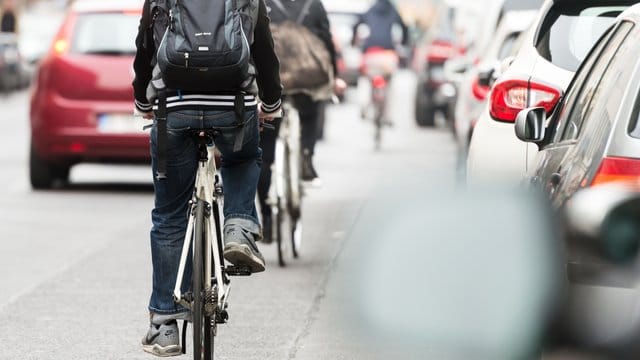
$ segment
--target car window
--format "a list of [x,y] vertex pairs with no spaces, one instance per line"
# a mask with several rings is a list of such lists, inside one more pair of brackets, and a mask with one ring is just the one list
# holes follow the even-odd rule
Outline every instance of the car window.
[[509,56],[514,52],[514,46],[518,40],[519,38],[520,32],[515,32],[517,33],[512,33],[507,36],[504,41],[501,45],[498,55],[498,59],[504,59]]
[[574,105],[567,119],[560,141],[570,141],[576,139],[580,133],[584,121],[591,113],[594,107],[599,102],[616,103],[612,105],[616,110],[622,99],[621,95],[616,99],[611,98],[606,92],[608,89],[604,91],[600,84],[606,84],[617,77],[620,77],[618,71],[612,66],[615,62],[612,60],[619,50],[628,48],[622,46],[624,40],[628,35],[634,24],[627,22],[623,22],[616,30],[609,40],[602,43],[603,48],[601,53],[597,57],[595,52],[591,59],[594,65],[583,68],[583,72],[588,72],[588,73],[578,93],[575,94],[576,98]]
[[354,25],[358,22],[358,17],[356,14],[342,13],[329,13],[328,16],[332,29],[333,34],[337,39],[343,47],[348,46],[351,42],[353,35],[353,29]]
[[73,31],[73,35],[71,47],[71,52],[79,54],[93,54],[116,55],[135,54],[136,50],[135,43],[135,38],[137,34],[140,18],[140,14],[111,13],[97,13],[93,14],[83,14],[79,16]]
[[579,2],[572,2],[568,4],[564,3],[553,6],[544,21],[537,38],[536,48],[541,56],[555,65],[570,71],[576,71],[594,44],[620,13],[625,10],[628,6],[597,6],[589,5]]
[[543,5],[544,0],[505,0],[503,7],[504,12],[519,10],[531,10],[538,9]]

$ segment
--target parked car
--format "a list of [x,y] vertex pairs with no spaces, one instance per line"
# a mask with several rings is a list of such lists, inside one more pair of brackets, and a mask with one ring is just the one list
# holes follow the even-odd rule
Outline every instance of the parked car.
[[540,151],[528,175],[532,183],[536,184],[547,192],[555,207],[560,207],[579,189],[595,185],[621,181],[640,182],[640,60],[637,55],[640,51],[640,4],[623,13],[593,49],[576,75],[554,114],[548,118],[545,107],[529,108],[519,113],[515,128],[518,137],[539,147]]
[[107,2],[81,1],[73,3],[55,38],[50,51],[40,64],[33,90],[30,105],[31,137],[30,162],[30,180],[34,189],[50,188],[56,180],[68,181],[70,166],[81,162],[120,163],[149,163],[149,136],[142,131],[142,122],[133,116],[133,97],[131,86],[133,75],[132,64],[135,53],[135,41],[141,13],[142,3],[138,1],[112,1]]
[[414,54],[413,67],[418,76],[415,104],[415,116],[418,126],[433,126],[435,122],[435,117],[438,112],[443,113],[445,117],[450,117],[448,113],[452,94],[448,96],[440,89],[444,86],[449,86],[444,72],[445,62],[464,51],[460,46],[454,23],[456,8],[453,4],[446,2],[437,9],[437,19],[430,29],[418,43]]
[[460,152],[466,153],[473,129],[485,103],[490,90],[489,84],[495,68],[506,58],[514,54],[522,32],[526,31],[531,25],[538,11],[537,10],[525,10],[509,11],[504,14],[488,48],[476,64],[466,72],[457,93],[454,121],[454,130]]
[[527,107],[536,106],[543,106],[548,114],[552,113],[578,67],[596,41],[621,12],[637,1],[615,0],[604,2],[582,2],[567,0],[547,0],[541,10],[535,24],[525,37],[523,45],[510,66],[494,85],[491,91],[488,103],[482,113],[474,130],[469,149],[467,163],[467,181],[471,183],[491,181],[520,181],[536,155],[537,149],[534,145],[522,143],[513,135],[513,125],[519,111]]

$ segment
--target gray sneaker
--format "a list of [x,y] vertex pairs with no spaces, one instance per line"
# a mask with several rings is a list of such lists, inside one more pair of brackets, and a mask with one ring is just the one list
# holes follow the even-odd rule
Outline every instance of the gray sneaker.
[[252,273],[264,272],[265,268],[265,261],[256,244],[254,239],[255,237],[253,233],[241,226],[232,224],[227,224],[224,229],[224,243],[225,241],[224,255],[225,259],[236,266],[245,266],[249,267]]
[[181,354],[178,325],[176,320],[170,320],[166,322],[158,323],[154,323],[156,319],[152,318],[149,329],[146,335],[142,340],[143,351],[161,357],[177,356]]

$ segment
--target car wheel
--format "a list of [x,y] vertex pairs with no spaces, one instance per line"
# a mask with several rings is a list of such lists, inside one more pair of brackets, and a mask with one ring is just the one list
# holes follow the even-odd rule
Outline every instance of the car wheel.
[[428,95],[420,91],[416,97],[415,111],[415,115],[416,121],[418,126],[423,127],[433,127],[435,124],[435,115],[436,111],[429,103]]
[[68,182],[70,167],[57,165],[52,164],[42,159],[32,145],[30,152],[30,161],[29,165],[30,169],[30,181],[33,188],[37,190],[46,189],[50,189],[56,180],[58,180],[64,183]]

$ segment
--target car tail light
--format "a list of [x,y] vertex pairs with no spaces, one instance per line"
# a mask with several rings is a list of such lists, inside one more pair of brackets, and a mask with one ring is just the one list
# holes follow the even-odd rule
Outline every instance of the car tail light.
[[374,89],[382,89],[386,87],[387,87],[387,80],[383,77],[385,76],[374,76],[372,81],[371,82],[373,86]]
[[69,45],[67,40],[65,39],[59,39],[54,42],[53,49],[53,51],[55,55],[61,55],[65,54],[68,49]]
[[519,112],[528,107],[544,107],[548,114],[554,109],[558,102],[561,95],[560,91],[552,87],[539,83],[516,79],[503,81],[495,84],[491,93],[490,104],[490,113],[493,118],[499,121],[514,122]]
[[432,63],[443,63],[453,56],[455,52],[454,46],[451,43],[442,41],[435,41],[428,47],[427,56],[427,62]]
[[473,80],[472,85],[472,92],[475,98],[479,101],[484,101],[487,97],[488,94],[490,90],[490,87],[486,86],[480,85],[478,76]]
[[613,157],[605,157],[602,162],[592,182],[591,186],[614,182],[638,182],[640,179],[640,159]]

